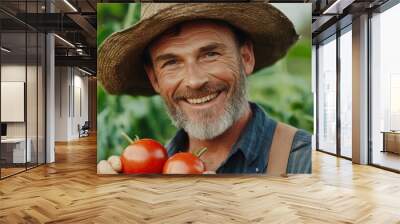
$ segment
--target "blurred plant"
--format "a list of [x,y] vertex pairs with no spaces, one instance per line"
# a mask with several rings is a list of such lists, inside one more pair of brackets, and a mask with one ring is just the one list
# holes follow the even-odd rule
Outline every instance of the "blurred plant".
[[[269,115],[275,119],[312,132],[313,126],[313,99],[311,91],[311,41],[308,37],[301,40],[292,47],[285,58],[268,68],[263,69],[250,76],[248,82],[250,100],[259,104]],[[159,96],[147,97],[122,95],[118,96],[107,94],[98,82],[97,96],[98,106],[98,154],[98,161],[105,159],[112,155],[119,155],[128,144],[121,134],[122,130],[132,136],[137,135],[142,138],[154,138],[164,144],[175,134],[176,129],[172,124],[167,114],[163,101]],[[98,3],[98,26],[97,41],[98,47],[112,33],[128,27],[140,20],[140,3]]]

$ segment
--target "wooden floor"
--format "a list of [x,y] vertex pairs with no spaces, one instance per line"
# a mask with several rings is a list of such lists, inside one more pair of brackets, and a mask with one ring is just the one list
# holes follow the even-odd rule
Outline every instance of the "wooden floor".
[[28,169],[32,169],[36,167],[37,165],[38,164],[27,163],[26,168],[24,164],[18,164],[18,167],[5,167],[7,168],[2,167],[0,171],[1,173],[1,178],[5,178],[12,175],[25,171]]
[[0,181],[0,223],[173,223],[355,223],[400,223],[400,175],[369,166],[352,165],[350,161],[341,159],[319,152],[313,152],[313,174],[293,176],[286,178],[275,178],[262,176],[198,177],[134,177],[123,176],[101,177],[96,175],[96,150],[95,139],[91,137],[80,141],[57,145],[56,156],[57,160],[55,164],[39,167]]
[[21,172],[26,170],[25,166],[24,168],[1,168],[1,176],[2,178],[5,177]]

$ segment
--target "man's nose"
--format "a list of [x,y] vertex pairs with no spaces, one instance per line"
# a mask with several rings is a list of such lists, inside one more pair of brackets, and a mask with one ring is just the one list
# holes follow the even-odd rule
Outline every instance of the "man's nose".
[[186,70],[185,79],[185,86],[188,88],[194,89],[198,89],[204,86],[209,80],[209,78],[205,70],[200,68],[197,64],[198,63],[192,62],[194,63],[189,63]]

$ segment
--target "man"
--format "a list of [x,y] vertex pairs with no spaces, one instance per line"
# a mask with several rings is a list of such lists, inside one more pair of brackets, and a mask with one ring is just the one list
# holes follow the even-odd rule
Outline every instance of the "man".
[[158,93],[164,100],[173,123],[180,129],[168,145],[168,152],[170,156],[180,151],[188,151],[193,152],[204,147],[208,149],[201,158],[209,172],[224,173],[265,173],[275,175],[290,173],[311,173],[311,138],[308,133],[270,119],[259,106],[248,101],[247,96],[246,78],[257,69],[270,65],[282,57],[298,37],[291,22],[278,10],[269,4],[261,3],[228,4],[224,3],[200,4],[143,4],[142,9],[142,17],[140,22],[128,29],[113,35],[106,40],[99,50],[99,78],[106,89],[111,93],[148,94]]

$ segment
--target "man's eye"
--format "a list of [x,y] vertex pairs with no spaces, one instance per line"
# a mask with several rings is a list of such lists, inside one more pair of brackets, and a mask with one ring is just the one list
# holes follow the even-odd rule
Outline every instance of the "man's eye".
[[174,60],[169,60],[162,65],[162,68],[166,66],[173,65],[177,64],[177,60],[173,59]]
[[212,52],[207,52],[206,55],[208,57],[214,57],[219,55],[219,53],[215,52],[210,51]]

